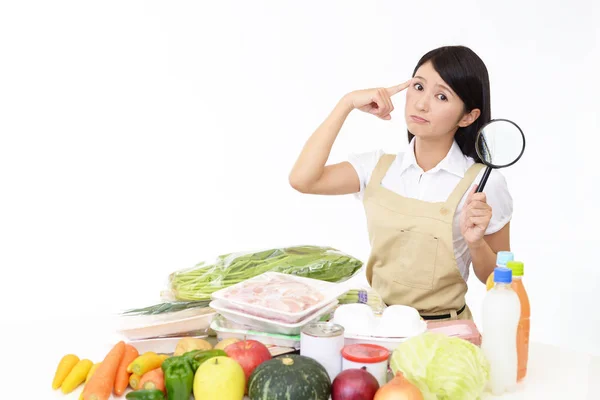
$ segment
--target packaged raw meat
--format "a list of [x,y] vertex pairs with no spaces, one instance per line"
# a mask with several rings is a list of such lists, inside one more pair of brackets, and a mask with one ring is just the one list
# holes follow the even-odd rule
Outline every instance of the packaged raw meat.
[[220,300],[215,300],[210,303],[220,315],[230,322],[244,325],[256,331],[260,331],[266,333],[270,333],[288,335],[299,335],[304,326],[311,322],[320,320],[334,309],[337,304],[337,300],[328,305],[318,310],[312,314],[295,323],[289,323],[274,319],[270,319],[264,318],[241,311],[224,307]]
[[267,272],[256,277],[213,293],[213,299],[220,300],[229,308],[243,311],[250,314],[264,318],[290,323],[295,323],[333,302],[349,289],[344,285],[326,282],[318,280],[271,272]]
[[448,336],[457,337],[469,341],[477,346],[481,346],[481,335],[477,327],[473,321],[469,320],[455,320],[451,321],[440,321],[442,322],[430,321],[427,322],[427,331],[445,334]]

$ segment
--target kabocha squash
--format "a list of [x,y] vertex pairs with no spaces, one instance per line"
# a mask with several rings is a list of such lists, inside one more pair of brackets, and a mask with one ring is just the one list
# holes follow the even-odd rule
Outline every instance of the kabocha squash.
[[264,399],[275,400],[328,400],[331,392],[331,381],[327,372],[323,366],[311,358],[293,354],[278,357],[262,363],[254,370],[249,379],[248,394],[251,400],[260,400]]

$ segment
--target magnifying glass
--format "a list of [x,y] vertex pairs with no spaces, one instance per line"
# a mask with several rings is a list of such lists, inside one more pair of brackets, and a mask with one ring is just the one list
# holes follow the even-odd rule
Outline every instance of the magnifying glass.
[[477,192],[482,192],[491,172],[492,168],[504,168],[514,164],[520,159],[524,152],[525,148],[525,137],[522,131],[518,125],[511,121],[506,119],[494,119],[489,122],[479,130],[476,140],[476,152],[487,167],[478,186]]

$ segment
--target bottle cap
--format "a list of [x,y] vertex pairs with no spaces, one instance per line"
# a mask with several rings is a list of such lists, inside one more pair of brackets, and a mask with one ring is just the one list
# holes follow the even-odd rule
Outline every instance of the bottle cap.
[[373,344],[361,344],[353,344],[344,346],[341,352],[343,358],[353,362],[370,364],[389,360],[390,352],[387,348]]
[[504,266],[509,261],[513,261],[514,259],[514,255],[512,252],[508,251],[500,251],[497,253],[497,257],[496,264]]
[[506,263],[506,267],[512,270],[512,275],[515,276],[523,276],[524,272],[524,263],[519,261],[509,261]]
[[494,271],[494,282],[497,283],[511,283],[512,281],[512,270],[508,268],[504,267],[497,267]]

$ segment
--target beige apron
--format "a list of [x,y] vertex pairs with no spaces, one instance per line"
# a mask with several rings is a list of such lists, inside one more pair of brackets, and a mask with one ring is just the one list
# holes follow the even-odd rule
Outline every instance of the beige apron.
[[381,183],[396,155],[384,155],[380,159],[365,190],[364,203],[371,246],[371,254],[367,263],[367,278],[373,289],[377,291],[387,305],[400,304],[416,308],[425,320],[473,319],[465,301],[467,285],[458,268],[454,253],[452,227],[455,211],[462,197],[469,188],[484,165],[476,163],[469,169],[445,202],[428,202],[402,196],[383,187]]

